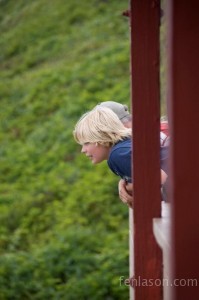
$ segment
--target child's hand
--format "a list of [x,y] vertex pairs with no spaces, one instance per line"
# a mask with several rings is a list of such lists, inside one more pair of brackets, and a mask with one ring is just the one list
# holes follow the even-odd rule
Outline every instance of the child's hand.
[[128,206],[129,204],[129,207],[133,208],[133,185],[130,183],[126,183],[125,180],[121,179],[118,184],[118,186],[119,196],[123,203],[127,204]]

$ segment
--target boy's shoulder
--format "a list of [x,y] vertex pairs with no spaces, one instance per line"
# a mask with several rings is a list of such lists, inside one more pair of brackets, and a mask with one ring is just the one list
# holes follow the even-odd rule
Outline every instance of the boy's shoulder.
[[131,139],[126,139],[124,140],[119,142],[113,146],[110,152],[109,158],[107,161],[108,164],[110,169],[117,175],[129,182],[131,182],[131,150],[132,152],[131,143]]
[[132,145],[131,138],[130,138],[120,141],[112,147],[109,156],[109,162],[112,161],[116,161],[119,163],[117,164],[122,163],[123,158],[127,159],[131,158]]
[[130,148],[132,147],[132,143],[131,138],[127,138],[127,139],[122,140],[117,143],[113,146],[111,150],[114,151],[118,149],[126,148]]

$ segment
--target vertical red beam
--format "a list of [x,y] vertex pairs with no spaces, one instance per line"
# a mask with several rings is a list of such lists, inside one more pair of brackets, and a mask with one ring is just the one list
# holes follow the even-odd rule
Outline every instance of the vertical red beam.
[[135,300],[150,300],[162,299],[162,288],[160,281],[162,278],[162,254],[155,240],[152,229],[152,219],[155,217],[160,217],[161,211],[160,186],[160,164],[159,159],[160,155],[159,142],[159,121],[160,113],[159,80],[159,28],[160,12],[159,1],[139,0],[131,0],[131,60],[132,82],[133,133],[133,156],[134,190],[134,210],[133,214],[134,224],[134,257],[135,277],[133,281],[135,288]]
[[195,0],[190,1],[182,0],[173,1],[169,0],[168,12],[169,28],[168,42],[169,56],[169,91],[168,95],[169,107],[169,117],[171,137],[171,198],[173,206],[172,222],[173,224],[173,283],[175,294],[174,298],[178,300],[199,299],[199,18],[198,14],[199,8],[199,3]]

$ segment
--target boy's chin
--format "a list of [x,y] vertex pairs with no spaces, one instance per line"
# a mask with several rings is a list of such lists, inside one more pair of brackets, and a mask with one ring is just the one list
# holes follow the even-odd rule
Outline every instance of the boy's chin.
[[101,163],[101,161],[96,160],[92,160],[92,164],[96,165],[97,164]]

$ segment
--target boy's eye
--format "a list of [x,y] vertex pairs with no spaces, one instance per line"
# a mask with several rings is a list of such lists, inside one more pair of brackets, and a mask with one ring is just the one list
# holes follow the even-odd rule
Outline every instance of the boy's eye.
[[88,142],[86,142],[82,145],[89,145],[91,143]]

